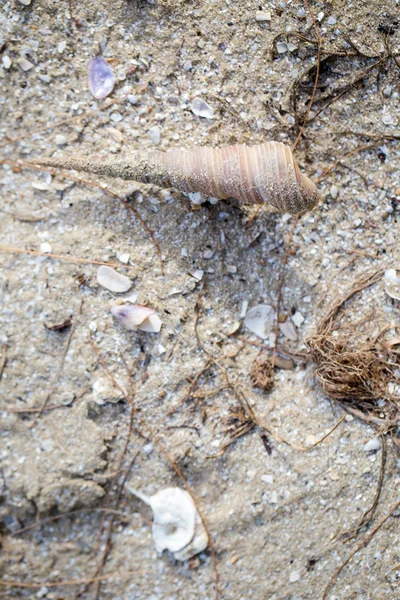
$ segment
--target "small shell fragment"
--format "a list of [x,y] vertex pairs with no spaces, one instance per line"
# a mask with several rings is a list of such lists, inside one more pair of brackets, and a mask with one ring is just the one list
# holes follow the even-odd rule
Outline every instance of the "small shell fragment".
[[377,436],[373,438],[369,440],[368,440],[364,446],[364,452],[375,452],[379,450],[381,446],[380,436]]
[[105,288],[112,292],[116,293],[120,293],[127,292],[131,288],[132,284],[129,278],[119,273],[110,267],[102,265],[99,268],[97,272],[97,280],[100,285]]
[[88,75],[89,88],[93,96],[97,99],[102,99],[108,96],[112,91],[115,84],[115,80],[112,68],[104,58],[99,56],[94,58],[89,64]]
[[123,305],[112,306],[110,310],[111,310],[112,315],[126,327],[132,330],[139,330],[152,333],[157,333],[160,331],[162,324],[160,317],[156,315],[154,310],[144,306],[123,304]]
[[292,341],[297,341],[298,337],[298,335],[295,327],[292,321],[286,320],[288,321],[282,322],[284,323],[279,323],[279,327],[284,336],[288,339]]
[[33,68],[35,66],[30,61],[25,58],[21,58],[17,60],[17,62],[18,64],[23,71],[26,72]]
[[184,561],[204,550],[208,544],[208,537],[194,503],[189,493],[179,488],[166,488],[149,497],[127,486],[128,490],[151,507],[154,515],[152,530],[153,538],[157,552],[161,553],[165,550],[173,551],[175,559]]
[[390,297],[396,300],[400,300],[400,278],[397,274],[397,270],[391,268],[386,270],[384,276],[385,291]]
[[205,101],[198,97],[191,102],[191,109],[193,113],[197,116],[210,119],[214,119],[213,109]]
[[268,337],[272,329],[273,315],[272,307],[269,305],[261,305],[263,304],[250,308],[247,312],[244,320],[244,324],[251,332],[256,334],[259,338],[265,339]]

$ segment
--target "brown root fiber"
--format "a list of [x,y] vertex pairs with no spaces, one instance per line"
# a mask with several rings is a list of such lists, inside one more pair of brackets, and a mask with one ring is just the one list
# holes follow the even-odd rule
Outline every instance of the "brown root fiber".
[[332,301],[318,325],[316,334],[306,341],[316,366],[316,377],[324,392],[331,398],[340,402],[345,409],[380,428],[381,433],[390,432],[396,444],[400,447],[400,440],[394,436],[396,427],[400,422],[400,396],[396,389],[400,381],[400,336],[392,337],[396,329],[400,329],[400,325],[380,326],[376,332],[377,322],[375,318],[367,318],[355,325],[351,317],[354,312],[354,303],[345,304],[359,292],[375,284],[382,278],[383,270],[364,273],[343,297]]
[[265,391],[269,390],[273,385],[273,367],[271,358],[267,356],[263,355],[259,355],[254,361],[250,373],[250,378],[253,386],[260,388]]

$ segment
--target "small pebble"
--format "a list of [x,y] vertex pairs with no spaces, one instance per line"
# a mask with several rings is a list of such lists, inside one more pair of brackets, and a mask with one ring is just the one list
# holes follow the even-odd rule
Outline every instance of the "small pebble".
[[368,441],[364,446],[364,452],[370,452],[374,451],[375,452],[379,450],[381,446],[380,436],[377,436]]
[[282,54],[287,52],[288,51],[288,47],[286,43],[282,42],[278,42],[276,45],[276,49],[279,54]]
[[9,56],[8,55],[4,55],[2,58],[3,67],[7,70],[11,68],[12,62]]
[[300,580],[300,573],[296,571],[292,571],[290,574],[289,578],[289,582],[292,583],[294,583]]
[[50,244],[46,242],[44,242],[40,244],[40,251],[43,253],[47,254],[51,254],[52,252],[52,248]]
[[382,121],[383,123],[388,125],[396,123],[395,122],[395,120],[391,114],[387,113],[385,113],[382,117]]
[[317,20],[321,23],[324,18],[325,14],[321,11],[322,12],[319,12],[317,16]]
[[20,3],[26,6],[29,6],[31,4],[31,0],[19,0]]
[[392,92],[392,88],[390,87],[384,87],[382,91],[383,95],[387,97],[391,96]]
[[154,145],[159,145],[161,138],[161,131],[159,127],[158,126],[154,126],[149,129],[149,134],[152,141]]
[[232,274],[236,274],[237,272],[237,266],[235,265],[227,265],[227,267],[226,268],[228,273]]
[[112,292],[117,293],[121,293],[126,292],[130,289],[132,285],[129,278],[119,273],[110,267],[102,265],[99,268],[97,272],[97,280],[99,285]]
[[259,22],[267,22],[271,21],[271,13],[266,11],[257,11],[256,16],[256,21]]
[[203,257],[206,259],[210,259],[214,256],[215,252],[215,250],[208,250],[204,252]]
[[59,43],[57,47],[58,53],[63,53],[66,48],[67,44],[67,42],[65,41],[63,41]]
[[191,111],[197,116],[204,118],[213,119],[214,117],[213,111],[212,107],[208,105],[205,101],[198,97],[191,102]]
[[127,96],[127,98],[130,104],[135,105],[138,103],[138,97],[130,94],[130,95]]
[[204,274],[204,270],[200,269],[198,269],[194,271],[189,274],[198,281],[202,280]]
[[300,327],[301,326],[305,319],[301,312],[300,311],[296,311],[292,317],[292,320],[296,327]]
[[30,61],[25,58],[21,58],[17,60],[17,62],[18,64],[23,71],[26,72],[33,68],[35,66]]
[[68,144],[67,143],[67,139],[64,135],[58,134],[55,137],[55,141],[56,145],[60,146]]
[[338,22],[337,21],[336,17],[332,16],[330,16],[329,18],[328,16],[327,23],[329,25],[334,25]]
[[336,199],[338,195],[338,190],[337,186],[333,185],[332,185],[330,189],[330,194],[332,198],[332,199]]
[[118,123],[118,122],[122,121],[123,118],[121,114],[117,112],[115,112],[110,115],[110,118],[113,122]]
[[288,339],[292,341],[297,341],[298,337],[298,335],[294,325],[291,321],[288,320],[284,322],[279,324],[279,327],[284,336]]
[[117,256],[118,260],[124,264],[128,264],[130,259],[130,255],[127,253],[123,253],[119,254],[118,252]]

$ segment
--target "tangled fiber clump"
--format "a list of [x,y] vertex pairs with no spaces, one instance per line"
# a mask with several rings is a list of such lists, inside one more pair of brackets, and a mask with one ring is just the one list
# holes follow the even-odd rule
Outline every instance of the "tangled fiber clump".
[[377,327],[374,318],[361,328],[352,326],[344,332],[340,330],[339,319],[350,314],[350,307],[344,308],[344,304],[356,294],[378,282],[383,274],[383,270],[364,273],[361,277],[343,297],[332,302],[318,325],[316,334],[306,342],[316,366],[315,374],[324,392],[330,397],[340,402],[345,409],[379,428],[381,433],[388,432],[400,449],[400,440],[397,429],[400,424],[400,337],[392,334],[400,330],[400,323],[384,326],[377,334],[373,331]]

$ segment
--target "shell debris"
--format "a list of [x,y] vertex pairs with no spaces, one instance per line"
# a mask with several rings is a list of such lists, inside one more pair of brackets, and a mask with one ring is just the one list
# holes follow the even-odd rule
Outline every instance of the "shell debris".
[[138,330],[151,333],[159,333],[162,326],[162,322],[160,318],[153,309],[143,306],[122,304],[124,305],[116,305],[111,307],[111,314],[127,328],[135,331]]
[[400,300],[400,278],[397,274],[396,270],[392,268],[385,270],[384,279],[385,291],[391,298],[396,300]]
[[147,496],[130,487],[126,486],[130,492],[151,507],[154,516],[152,528],[153,542],[158,553],[168,550],[174,554],[175,559],[182,561],[187,560],[206,549],[208,545],[208,537],[193,500],[188,492],[180,488],[174,487],[166,488],[151,496]]
[[252,307],[248,310],[245,317],[244,322],[245,327],[262,339],[268,338],[270,333],[271,333],[273,321],[273,310],[270,305],[263,304]]
[[120,293],[127,292],[131,288],[132,284],[129,278],[119,273],[112,268],[104,265],[99,267],[97,274],[97,281],[99,285],[110,291],[114,293]]
[[89,65],[88,72],[88,78],[89,88],[93,96],[97,99],[102,99],[108,96],[113,90],[115,83],[115,79],[112,68],[106,60],[102,57],[99,56],[92,59]]

